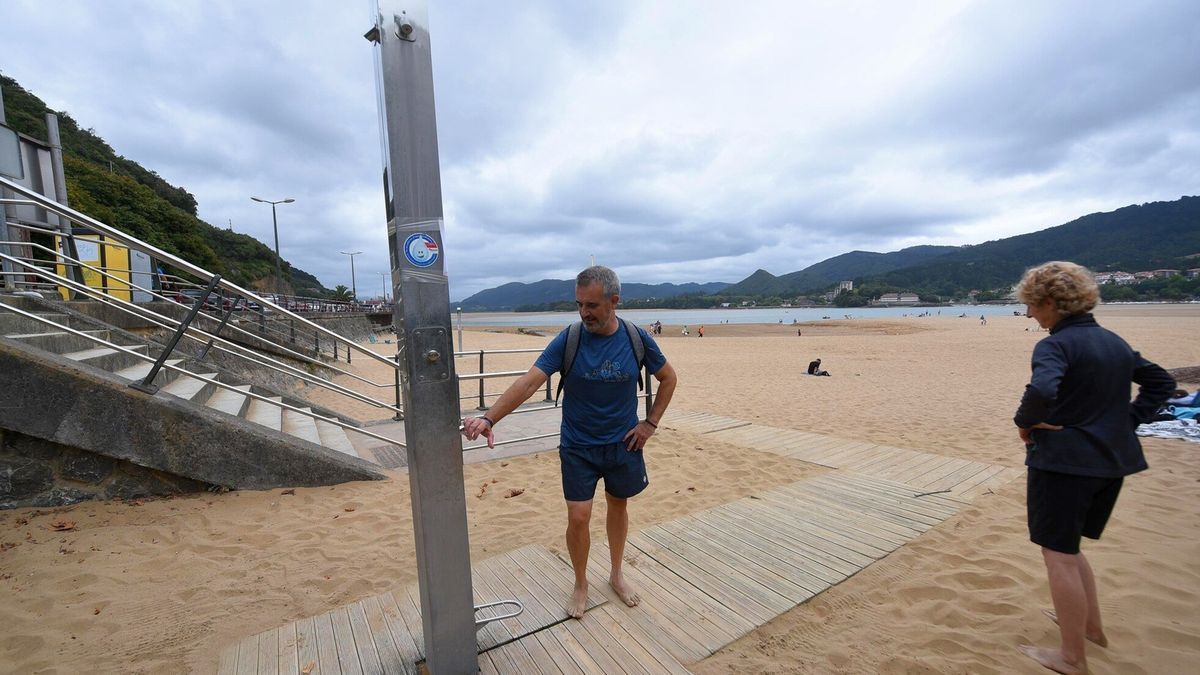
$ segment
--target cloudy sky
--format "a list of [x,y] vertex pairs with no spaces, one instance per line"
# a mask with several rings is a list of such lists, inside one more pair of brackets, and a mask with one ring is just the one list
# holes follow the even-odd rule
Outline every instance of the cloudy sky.
[[[851,250],[890,251],[917,244],[972,244],[1054,226],[1088,213],[1200,192],[1200,1],[1046,2],[1039,0],[912,2],[829,0],[718,2],[432,0],[430,18],[452,300],[506,282],[572,277],[591,257],[637,282],[739,281],[760,267],[780,275]],[[355,251],[359,296],[380,294],[387,260],[372,46],[361,37],[370,26],[368,1],[4,0],[0,5],[0,70],[105,138],[115,149],[195,194],[202,219],[272,243],[270,208],[249,198],[297,199],[278,208],[282,256],[328,285],[351,285],[348,252]]]

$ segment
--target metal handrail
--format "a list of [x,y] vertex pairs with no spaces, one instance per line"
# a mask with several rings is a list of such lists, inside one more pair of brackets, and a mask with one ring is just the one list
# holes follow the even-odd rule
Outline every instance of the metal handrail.
[[[399,413],[403,412],[397,407],[383,402],[270,358],[236,343],[198,328],[189,326],[187,333],[195,340],[194,332],[221,343],[220,351],[239,357],[275,371],[330,390],[376,407]],[[133,315],[167,329],[175,328],[179,322],[149,309],[102,292],[59,275],[34,267],[35,271],[19,273],[53,278],[55,285],[61,285],[86,295],[101,303]],[[355,374],[329,365],[290,350],[282,348],[297,359],[312,363],[362,381],[373,386],[380,386]],[[0,253],[0,258],[20,262],[11,256]],[[91,265],[73,261],[85,268],[96,271]],[[232,328],[248,335],[255,335],[236,326]],[[135,286],[139,290],[156,295],[151,291]],[[207,320],[216,321],[213,317],[203,315]]]
[[[54,201],[6,178],[0,176],[0,185],[26,197],[33,205],[50,211],[64,218],[92,229],[99,233],[150,255],[156,259],[200,278],[212,278],[214,274],[179,257],[137,239],[84,214]],[[236,284],[223,279],[220,286],[286,314],[331,338],[345,341],[348,347],[394,369],[398,367],[396,363],[371,351],[344,339],[338,334],[298,315]]]
[[[362,427],[346,423],[336,418],[331,418],[298,408],[282,401],[273,401],[268,397],[210,378],[167,362],[162,366],[184,375],[257,400],[319,420],[333,424],[345,429],[406,448],[403,442],[368,431]],[[81,337],[142,360],[154,362],[155,358],[124,346],[113,343],[85,332],[62,325],[38,315],[9,305],[0,304],[0,308],[54,327],[57,330]]]

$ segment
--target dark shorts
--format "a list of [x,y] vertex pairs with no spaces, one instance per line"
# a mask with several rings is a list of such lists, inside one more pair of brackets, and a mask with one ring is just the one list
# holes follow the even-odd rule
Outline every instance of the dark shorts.
[[1099,478],[1073,475],[1028,468],[1027,503],[1028,523],[1031,541],[1047,549],[1066,554],[1079,554],[1081,537],[1099,539],[1112,512],[1123,482],[1123,478]]
[[588,501],[594,498],[595,489],[600,478],[604,479],[606,493],[618,498],[630,498],[641,492],[649,484],[642,451],[628,451],[624,443],[582,448],[564,447],[559,448],[563,490],[566,501]]

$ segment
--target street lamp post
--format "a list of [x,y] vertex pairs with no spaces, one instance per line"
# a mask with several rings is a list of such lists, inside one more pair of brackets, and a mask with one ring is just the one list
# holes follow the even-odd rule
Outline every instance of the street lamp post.
[[340,251],[341,254],[350,256],[352,276],[352,298],[355,303],[357,303],[357,297],[354,263],[354,256],[361,254],[361,251],[355,252],[350,252]]
[[270,204],[272,208],[272,213],[274,237],[274,243],[276,258],[275,264],[276,268],[275,294],[277,304],[279,301],[281,278],[281,260],[279,246],[279,242],[276,211],[276,205],[283,203],[293,203],[295,200],[291,198],[275,201],[267,200],[252,196],[251,199],[257,202]]
[[385,273],[381,272],[375,272],[380,276],[381,280],[381,287],[383,291],[383,300],[384,304],[388,304],[389,294],[387,288],[387,283]]

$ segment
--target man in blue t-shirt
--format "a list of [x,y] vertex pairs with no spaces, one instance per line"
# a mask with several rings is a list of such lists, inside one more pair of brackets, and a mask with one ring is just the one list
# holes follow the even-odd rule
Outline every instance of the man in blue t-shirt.
[[[611,561],[610,586],[628,606],[636,606],[641,598],[622,576],[622,560],[628,529],[627,500],[642,491],[649,484],[642,451],[668,407],[677,381],[676,373],[647,331],[636,328],[644,345],[644,365],[659,383],[653,406],[646,420],[638,421],[637,385],[640,373],[629,334],[616,313],[621,284],[613,270],[594,265],[581,272],[576,279],[576,302],[583,325],[575,358],[566,377],[559,450],[564,494],[568,511],[567,544],[575,574],[575,586],[566,610],[571,617],[581,619],[587,606],[588,585],[586,571],[590,545],[590,520],[595,488],[600,478],[604,478],[607,507],[606,521]],[[569,329],[564,329],[545,349],[532,368],[509,387],[484,415],[464,420],[463,434],[471,441],[483,435],[491,448],[494,444],[493,426],[545,385],[551,375],[562,368]]]

